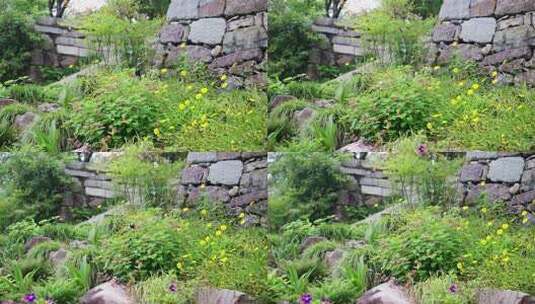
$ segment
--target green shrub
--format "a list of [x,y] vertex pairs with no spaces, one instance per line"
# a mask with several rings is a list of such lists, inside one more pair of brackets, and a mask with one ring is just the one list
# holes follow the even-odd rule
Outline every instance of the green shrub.
[[383,0],[383,4],[381,8],[375,10],[365,15],[356,17],[354,21],[356,27],[362,34],[363,40],[366,48],[378,58],[382,63],[412,64],[421,62],[424,54],[425,49],[422,42],[422,37],[431,31],[435,22],[433,19],[423,19],[412,14],[413,7],[410,0]]
[[[180,282],[175,276],[167,274],[168,275],[155,276],[138,283],[135,287],[135,292],[141,304],[189,304],[195,293],[195,288],[198,283],[193,280],[186,282]],[[177,289],[175,290],[170,290],[171,286]]]
[[313,220],[328,216],[332,214],[334,210],[334,204],[337,199],[339,190],[343,188],[346,182],[345,176],[339,170],[339,160],[331,154],[319,153],[288,153],[280,156],[278,160],[270,166],[270,172],[273,177],[273,182],[274,188],[272,197],[276,204],[270,203],[269,210],[270,214],[276,217],[270,217],[272,227],[278,228],[284,223],[290,222],[299,218],[309,218]]
[[140,13],[145,14],[149,16],[149,18],[162,17],[166,16],[167,10],[171,1],[169,0],[136,0],[136,3],[138,3],[139,11]]
[[293,0],[289,1],[277,0],[270,0],[269,29],[268,33],[270,40],[268,51],[270,59],[268,65],[268,73],[271,77],[282,79],[300,74],[306,72],[307,68],[312,44],[316,42],[316,38],[310,30],[314,18],[320,15],[322,11],[322,1],[312,0]]
[[40,42],[38,34],[34,30],[30,18],[27,17],[27,11],[17,11],[14,9],[3,10],[0,14],[0,43],[3,47],[0,51],[0,82],[4,82],[26,74],[28,70],[31,60],[31,51],[38,46]]
[[474,290],[472,284],[460,283],[460,280],[454,275],[443,275],[429,278],[427,280],[417,284],[414,289],[418,303],[441,304],[458,304],[473,303],[475,299]]
[[177,178],[183,166],[181,162],[170,163],[166,160],[154,153],[150,154],[152,147],[150,143],[144,142],[136,146],[133,145],[125,147],[124,153],[119,158],[112,160],[108,167],[111,175],[116,186],[126,197],[128,201],[134,204],[143,206],[164,207],[172,207],[176,201],[176,189],[171,185],[173,180]]
[[425,280],[434,274],[441,273],[447,273],[457,270],[457,264],[465,250],[463,233],[455,228],[458,218],[439,218],[436,209],[423,209],[408,215],[410,220],[411,224],[389,234],[384,239],[379,241],[381,245],[376,249],[380,254],[372,258],[381,268],[385,272],[399,280],[420,281]]
[[16,84],[8,87],[7,93],[9,97],[18,101],[22,103],[33,104],[37,104],[39,103],[53,101],[52,96],[50,96],[46,89],[42,86],[31,84]]
[[43,153],[28,151],[24,151],[16,153],[9,157],[5,163],[0,167],[0,185],[4,188],[7,199],[12,206],[10,207],[11,211],[2,218],[2,228],[25,217],[30,217],[39,220],[48,218],[58,214],[63,198],[63,193],[71,187],[72,179],[65,174],[62,160],[47,154]]

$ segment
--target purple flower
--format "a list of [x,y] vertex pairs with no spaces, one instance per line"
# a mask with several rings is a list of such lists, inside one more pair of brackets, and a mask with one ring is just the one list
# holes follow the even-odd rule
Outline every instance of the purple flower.
[[34,302],[37,298],[35,294],[33,293],[29,293],[31,294],[26,294],[23,299],[26,303],[34,303]]
[[300,304],[311,304],[312,300],[312,296],[310,294],[306,293],[306,294],[301,295],[300,300]]
[[421,156],[422,157],[427,155],[428,151],[427,145],[425,144],[419,144],[416,150],[417,155]]
[[450,293],[456,293],[458,290],[458,286],[455,284],[451,284],[451,285],[448,290],[449,290]]
[[171,283],[168,289],[169,289],[169,291],[174,293],[175,292],[177,291],[177,287],[176,283]]

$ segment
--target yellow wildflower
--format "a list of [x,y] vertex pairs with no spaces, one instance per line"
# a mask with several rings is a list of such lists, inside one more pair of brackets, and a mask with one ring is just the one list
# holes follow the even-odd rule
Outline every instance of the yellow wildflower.
[[176,265],[179,270],[182,270],[183,268],[183,264],[180,262],[178,262],[177,265]]
[[474,90],[473,89],[469,89],[467,92],[467,95],[470,96],[474,95]]
[[217,236],[221,236],[223,232],[221,230],[217,230],[215,234]]
[[501,226],[503,230],[507,230],[509,227],[509,225],[508,224],[504,224]]
[[227,230],[227,226],[223,224],[223,225],[220,226],[220,230],[223,231]]
[[161,136],[161,132],[159,128],[155,128],[153,131],[156,136],[159,137]]
[[496,233],[498,234],[496,235],[502,235],[503,234],[503,230],[502,229],[498,229]]
[[160,70],[161,74],[165,74],[169,71],[168,70],[167,68],[163,68]]
[[186,70],[182,70],[181,72],[180,70],[180,76],[185,77],[189,74],[188,73]]
[[463,206],[462,209],[463,210],[465,211],[469,209],[469,207],[467,206]]
[[498,72],[497,71],[493,71],[491,74],[492,77],[497,77],[498,76]]
[[245,212],[244,214],[243,212],[239,214],[239,218],[244,218],[245,216]]
[[529,213],[525,210],[521,212],[522,217],[523,216],[527,216],[528,214]]
[[522,219],[522,223],[524,224],[528,222],[528,218],[527,217]]
[[228,79],[227,75],[223,74],[220,78],[223,82],[224,81]]
[[426,126],[430,131],[431,129],[432,131],[433,127],[432,123],[428,122]]
[[228,87],[228,83],[226,82],[225,82],[221,84],[221,88],[225,89],[226,88]]
[[202,94],[204,94],[208,93],[208,88],[204,87],[200,90],[201,95]]
[[478,90],[480,87],[480,85],[476,83],[474,83],[471,88],[474,90]]
[[485,214],[488,212],[488,209],[484,207],[484,208],[481,209],[481,211],[484,215]]
[[182,111],[186,109],[186,105],[184,103],[180,103],[178,108],[179,108],[180,111]]
[[199,100],[203,98],[203,95],[199,93],[200,94],[197,94],[195,95],[195,99]]
[[188,209],[190,208],[186,207],[182,209],[182,212],[187,212],[190,210]]
[[202,209],[204,210],[201,210],[200,214],[201,212],[201,215],[206,216],[208,213],[206,209]]
[[461,71],[457,68],[454,68],[453,71],[454,74],[457,74]]

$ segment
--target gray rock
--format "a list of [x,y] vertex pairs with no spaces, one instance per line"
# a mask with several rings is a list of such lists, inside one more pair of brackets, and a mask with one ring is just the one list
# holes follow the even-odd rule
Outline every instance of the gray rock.
[[455,39],[458,29],[459,31],[459,26],[449,23],[445,23],[437,26],[435,28],[433,32],[432,40],[435,42],[453,42]]
[[515,194],[517,194],[520,190],[520,185],[519,183],[515,183],[512,187],[509,188],[509,192],[514,195]]
[[245,172],[250,172],[256,170],[267,168],[267,160],[265,159],[260,159],[262,160],[257,160],[252,162],[246,163],[245,168]]
[[474,18],[467,21],[462,24],[461,29],[460,37],[463,41],[470,42],[483,43],[487,43],[492,42],[493,37],[496,30],[496,21],[494,18],[490,18]]
[[496,7],[496,0],[471,0],[470,7],[470,16],[473,17],[480,17],[489,16],[493,15]]
[[531,190],[535,189],[535,169],[530,169],[525,171],[524,170],[521,181],[523,190]]
[[227,160],[231,160],[240,159],[241,155],[241,153],[239,152],[217,152],[217,161]]
[[509,187],[505,185],[501,184],[489,184],[485,185],[478,185],[470,189],[469,190],[464,200],[467,203],[472,203],[476,202],[483,197],[490,202],[494,203],[495,202],[502,202],[507,201],[511,198],[511,194],[509,191]]
[[439,56],[437,60],[438,63],[448,63],[452,59],[454,55],[460,56],[463,60],[472,60],[479,61],[483,59],[483,54],[482,56],[481,48],[476,45],[470,44],[460,44],[457,46],[448,46],[445,48],[440,50]]
[[243,193],[252,191],[253,189],[260,190],[267,190],[267,169],[261,169],[259,170],[255,170],[249,173],[245,173],[242,177],[240,183],[240,187],[242,188],[241,192]]
[[227,0],[226,8],[225,11],[225,15],[230,16],[238,15],[242,15],[259,12],[267,11],[268,1],[264,0],[250,0],[246,1],[240,0]]
[[495,12],[496,15],[511,15],[524,12],[533,11],[535,10],[535,2],[531,0],[498,0]]
[[513,204],[522,205],[527,205],[531,203],[535,200],[535,191],[530,191],[528,192],[522,193],[514,196],[511,200],[512,205]]
[[252,26],[255,24],[255,17],[253,16],[245,16],[245,17],[234,20],[230,20],[227,25],[227,30],[229,31],[233,31],[240,28]]
[[312,120],[316,113],[314,109],[306,107],[306,108],[297,111],[293,113],[293,118],[297,125],[299,129],[303,128]]
[[56,251],[50,252],[49,255],[49,260],[54,267],[56,269],[63,265],[66,260],[67,260],[69,252],[66,250],[62,248],[61,248]]
[[20,130],[25,130],[32,126],[38,117],[38,115],[32,112],[27,112],[21,115],[17,115],[14,122],[14,127]]
[[212,44],[212,45],[221,43],[226,29],[226,22],[224,18],[207,18],[203,19],[200,19],[191,23],[190,28],[189,40],[194,43]]
[[250,205],[255,204],[264,200],[267,200],[268,196],[267,190],[257,190],[259,191],[255,191],[240,195],[231,199],[230,206],[234,208],[237,207],[246,207]]
[[327,238],[320,236],[311,236],[306,238],[305,238],[301,244],[300,249],[301,247],[301,252],[305,251],[306,249],[315,244],[323,241],[327,241]]
[[238,50],[234,52],[215,59],[209,66],[211,69],[227,67],[231,66],[235,64],[250,60],[254,60],[259,61],[263,59],[263,53],[261,49],[255,48],[256,49],[242,50]]
[[342,152],[357,153],[366,152],[372,152],[376,150],[377,149],[373,146],[364,142],[362,139],[361,139],[356,142],[348,144],[337,151]]
[[465,19],[469,17],[470,9],[469,11],[470,4],[470,0],[444,0],[439,15],[439,20]]
[[216,57],[220,55],[221,55],[221,54],[223,50],[222,46],[220,45],[216,45],[211,51],[211,55],[214,57]]
[[217,161],[217,153],[215,152],[189,152],[187,156],[187,163],[193,164],[198,163],[204,163],[213,162]]
[[510,17],[506,19],[500,20],[498,21],[497,26],[497,30],[503,30],[512,27],[522,25],[524,24],[524,17],[522,16],[518,16],[516,17]]
[[177,60],[182,56],[185,55],[187,59],[191,62],[202,62],[207,63],[213,60],[211,53],[211,49],[202,46],[194,45],[189,45],[185,47],[171,47],[165,62],[165,66],[172,66],[177,64]]
[[235,186],[231,188],[228,193],[231,197],[234,197],[238,195],[239,193],[239,187],[237,186]]
[[224,14],[225,4],[225,0],[200,0],[198,13],[200,18],[209,17],[214,17],[221,16]]
[[230,196],[227,190],[223,188],[214,186],[210,186],[205,188],[206,195],[210,202],[217,202],[226,203],[230,201]]
[[80,304],[135,304],[136,302],[128,293],[127,288],[121,284],[113,280],[97,286],[87,292],[80,300]]
[[415,302],[409,295],[408,291],[404,287],[397,285],[392,281],[389,281],[373,288],[364,293],[364,295],[357,300],[356,304],[414,304]]
[[524,168],[525,162],[522,157],[503,157],[505,158],[500,158],[491,162],[489,168],[488,178],[492,181],[498,182],[502,182],[515,183],[520,181]]
[[17,103],[17,101],[13,99],[5,98],[0,98],[0,110],[4,107],[9,105],[12,104]]
[[331,272],[334,271],[343,259],[345,255],[345,251],[337,248],[333,251],[330,251],[326,252],[323,260],[326,265]]
[[524,58],[528,59],[531,55],[531,49],[528,47],[524,47],[520,48],[508,49],[486,57],[484,59],[482,62],[483,65],[494,65],[501,64],[506,61],[508,61],[519,58]]
[[503,72],[511,74],[516,74],[521,71],[523,70],[525,59],[521,58],[520,59],[516,59],[511,61],[507,61],[500,66],[499,69],[502,73]]
[[289,95],[277,95],[273,97],[270,102],[270,109],[274,109],[280,105],[288,101],[294,100],[298,99],[296,97]]
[[186,168],[182,171],[181,181],[181,184],[188,185],[188,184],[197,185],[201,184],[206,176],[208,172],[208,170],[209,169],[198,166],[194,166]]
[[24,250],[27,252],[37,245],[41,243],[53,241],[49,238],[44,236],[36,236],[26,241],[26,242],[24,246]]
[[472,163],[474,164],[470,164],[463,166],[462,171],[461,169],[460,180],[462,182],[478,182],[485,179],[485,178],[484,174],[486,170],[486,166],[478,163]]
[[238,29],[234,31],[226,33],[223,42],[223,49],[226,54],[234,52],[239,50],[254,49],[258,48],[267,47],[267,41],[268,37],[267,32],[263,27],[257,26],[251,27]]
[[535,298],[531,297],[527,294],[521,292],[506,290],[487,289],[483,289],[478,291],[476,296],[478,304],[530,304],[535,303]]
[[366,246],[366,242],[362,240],[348,240],[347,242],[346,240],[345,246],[352,249],[357,249]]
[[174,43],[176,44],[185,41],[188,35],[188,27],[184,25],[176,23],[174,23],[163,26],[160,32],[160,42],[164,44],[170,43]]
[[170,20],[191,19],[195,19],[199,17],[199,13],[198,8],[199,4],[199,0],[172,0],[169,6],[167,13],[167,19]]
[[221,161],[216,163],[211,166],[209,170],[208,181],[213,184],[220,184],[232,186],[239,184],[240,180],[243,170],[243,163],[238,160],[231,160],[227,161]]
[[211,288],[201,288],[197,293],[195,303],[198,304],[251,304],[256,303],[254,299],[247,295],[241,292],[232,290]]
[[55,112],[59,110],[61,108],[59,104],[53,103],[40,103],[37,108],[41,112],[49,113],[50,112]]
[[535,29],[530,25],[521,25],[523,26],[512,27],[501,30],[496,32],[494,40],[494,50],[498,52],[514,48],[518,48],[525,47],[533,43],[533,38],[535,38]]

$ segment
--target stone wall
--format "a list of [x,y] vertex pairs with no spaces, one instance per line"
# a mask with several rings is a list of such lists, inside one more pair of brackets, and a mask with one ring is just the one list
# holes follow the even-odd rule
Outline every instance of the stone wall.
[[317,19],[312,26],[312,31],[316,33],[320,36],[320,43],[314,46],[311,56],[310,61],[312,65],[327,65],[332,66],[336,65],[340,66],[353,61],[358,56],[364,55],[360,40],[360,34],[340,24],[338,19],[322,17]]
[[340,193],[338,202],[342,205],[356,205],[363,204],[370,207],[390,196],[393,194],[393,188],[380,166],[382,160],[386,158],[387,154],[382,152],[374,152],[370,153],[357,153],[351,154],[351,158],[342,162],[341,172],[347,175],[350,181],[348,189]]
[[440,64],[448,62],[456,54],[462,58],[475,61],[488,70],[500,72],[498,80],[504,83],[522,83],[535,84],[535,61],[532,56],[535,48],[535,1],[522,0],[444,0],[439,16],[439,23],[434,30],[430,47],[431,51],[429,60]]
[[35,30],[42,35],[43,43],[42,47],[33,51],[32,56],[32,78],[39,78],[37,66],[49,66],[61,68],[65,68],[70,66],[76,64],[81,57],[85,57],[90,53],[86,46],[84,35],[73,28],[65,24],[63,19],[48,17],[43,17],[38,20],[34,26]]
[[484,196],[491,202],[502,202],[506,204],[510,212],[517,214],[525,210],[529,210],[528,218],[535,223],[535,153],[523,154],[519,154],[488,152],[470,152],[466,154],[466,162],[459,175],[459,188],[461,195],[463,204],[471,204],[482,196]]
[[267,30],[267,8],[268,0],[172,0],[167,13],[168,24],[163,27],[160,33],[157,48],[158,57],[156,64],[164,66],[173,66],[182,55],[193,61],[207,63],[210,69],[220,74],[230,74],[229,81],[233,86],[250,85],[266,85],[265,66],[267,58],[266,52],[268,39]]
[[211,152],[196,153],[190,152],[187,158],[187,167],[183,170],[181,180],[178,189],[180,199],[188,205],[194,205],[204,197],[212,201],[224,204],[235,214],[246,212],[246,224],[257,224],[266,222],[267,204],[267,153]]

